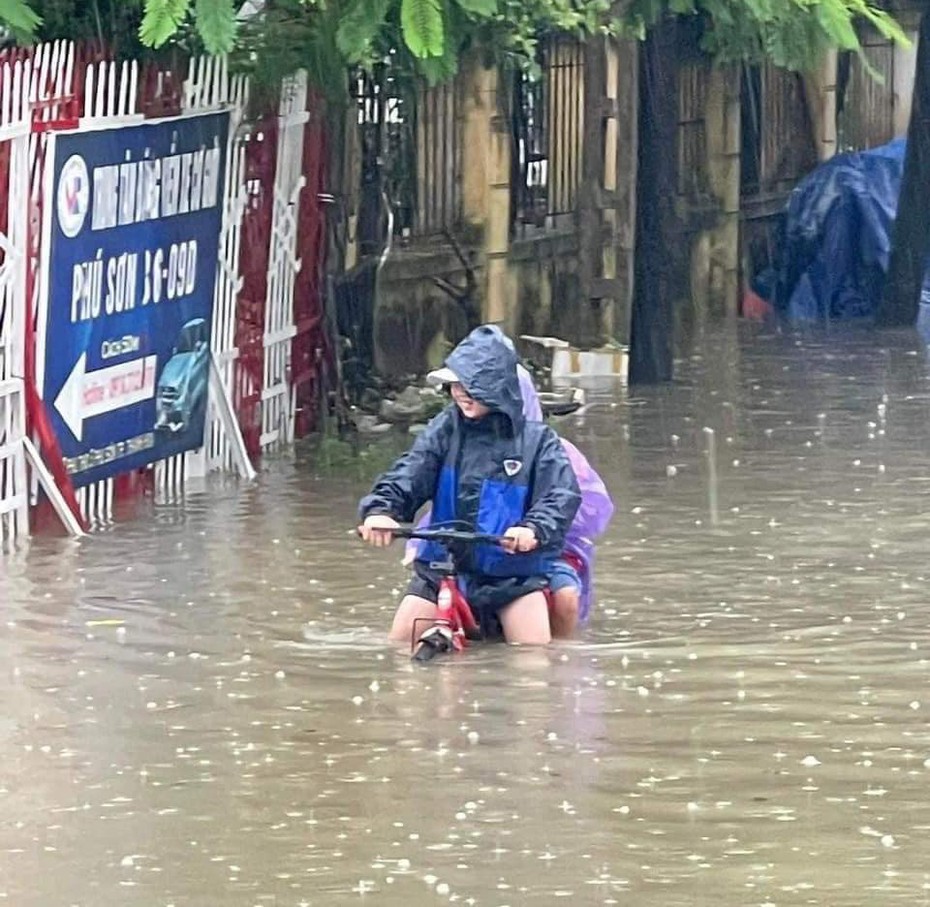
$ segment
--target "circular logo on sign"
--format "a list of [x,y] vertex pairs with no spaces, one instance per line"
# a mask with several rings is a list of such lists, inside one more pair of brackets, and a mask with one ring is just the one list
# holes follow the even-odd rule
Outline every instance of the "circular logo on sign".
[[65,236],[73,239],[82,229],[89,207],[90,195],[90,183],[86,164],[80,155],[73,155],[65,162],[60,174],[57,195],[57,209],[59,225]]

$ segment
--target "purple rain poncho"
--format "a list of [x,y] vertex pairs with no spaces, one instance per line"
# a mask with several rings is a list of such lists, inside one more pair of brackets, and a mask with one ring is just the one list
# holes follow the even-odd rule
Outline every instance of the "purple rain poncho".
[[[579,559],[581,563],[580,577],[582,582],[579,606],[579,621],[583,623],[588,619],[593,601],[593,574],[595,554],[594,539],[604,532],[614,512],[613,502],[601,478],[578,448],[563,438],[559,438],[570,461],[582,494],[582,503],[566,536],[565,550]],[[518,364],[517,369],[523,401],[524,416],[529,421],[542,421],[543,416],[538,394],[531,375],[524,367]],[[411,562],[415,557],[419,542],[411,539],[406,546],[405,564]],[[429,522],[432,510],[428,508],[416,525],[423,526]]]

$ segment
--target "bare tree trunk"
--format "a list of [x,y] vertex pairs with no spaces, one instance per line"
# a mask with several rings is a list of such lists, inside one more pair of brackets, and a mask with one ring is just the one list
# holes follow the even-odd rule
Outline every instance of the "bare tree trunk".
[[918,311],[921,290],[930,254],[930,205],[927,200],[927,190],[930,185],[930,11],[925,10],[921,18],[913,99],[902,182],[894,227],[889,271],[875,321],[882,326],[902,326],[914,324]]
[[657,24],[649,33],[641,49],[637,204],[633,302],[631,320],[630,383],[643,384],[671,381],[673,374],[674,321],[673,312],[675,284],[681,270],[682,238],[676,227],[675,198],[678,183],[677,168],[678,73],[676,20],[669,18]]

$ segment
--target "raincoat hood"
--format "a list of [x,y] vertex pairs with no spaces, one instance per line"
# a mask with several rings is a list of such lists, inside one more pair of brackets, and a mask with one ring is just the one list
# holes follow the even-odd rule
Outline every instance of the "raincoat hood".
[[492,411],[504,414],[510,421],[515,433],[519,433],[524,423],[523,402],[517,371],[517,358],[512,344],[496,326],[484,325],[473,330],[449,355],[444,363],[455,375],[471,397],[489,407]]

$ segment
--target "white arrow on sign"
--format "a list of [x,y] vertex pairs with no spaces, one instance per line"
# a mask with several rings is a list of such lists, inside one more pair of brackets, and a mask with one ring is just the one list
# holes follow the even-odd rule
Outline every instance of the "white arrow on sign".
[[53,403],[76,440],[82,440],[84,420],[150,399],[154,396],[157,356],[153,355],[110,366],[91,372],[86,371],[86,353],[82,353]]

